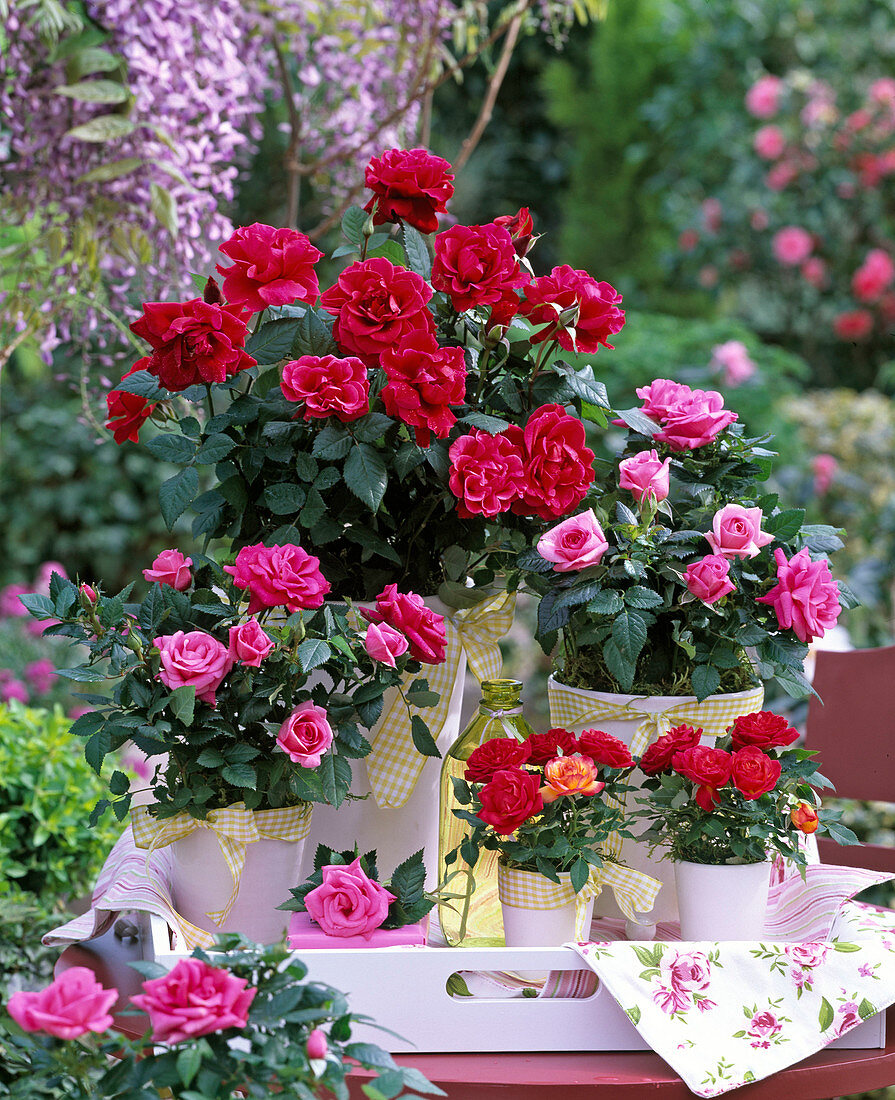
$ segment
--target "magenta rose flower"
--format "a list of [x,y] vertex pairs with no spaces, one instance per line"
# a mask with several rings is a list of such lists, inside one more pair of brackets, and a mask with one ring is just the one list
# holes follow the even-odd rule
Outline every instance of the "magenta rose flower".
[[256,223],[236,229],[229,240],[220,245],[220,251],[234,262],[228,268],[217,264],[216,269],[223,277],[223,295],[229,303],[252,312],[259,312],[270,306],[278,306],[299,301],[313,305],[319,293],[318,277],[314,265],[324,254],[313,246],[306,235],[293,229]]
[[670,489],[670,457],[662,461],[655,450],[641,452],[619,463],[619,483],[621,488],[629,490],[639,502],[645,499],[657,502],[666,499]]
[[309,1034],[306,1043],[306,1052],[308,1059],[312,1061],[319,1060],[321,1061],[326,1059],[328,1052],[328,1044],[326,1034],[319,1028],[314,1028]]
[[321,357],[307,356],[285,363],[282,371],[281,390],[286,400],[304,403],[304,419],[323,418],[333,415],[342,422],[349,422],[366,414],[369,410],[369,384],[366,368],[359,358],[353,357],[341,359],[331,355]]
[[409,335],[416,332],[435,333],[434,319],[427,306],[433,292],[427,282],[414,272],[397,267],[384,258],[374,258],[354,263],[341,273],[336,283],[322,294],[320,302],[324,309],[335,316],[333,335],[340,348],[352,355],[357,355],[367,366],[376,367],[384,350],[402,342]]
[[575,736],[569,731],[563,728],[555,727],[544,733],[536,733],[529,735],[526,743],[529,749],[529,762],[534,765],[543,765],[560,755],[568,756],[577,751],[578,747]]
[[160,650],[161,665],[157,676],[171,691],[184,686],[195,686],[197,698],[214,706],[216,690],[232,668],[233,662],[227,648],[215,638],[203,631],[177,632],[173,635],[156,637],[152,643]]
[[118,991],[104,988],[90,969],[76,966],[62,972],[51,985],[38,992],[20,991],[11,995],[6,1006],[10,1015],[25,1032],[42,1032],[66,1040],[76,1039],[89,1032],[102,1033],[114,1024],[110,1011],[118,999]]
[[514,737],[495,737],[484,742],[475,749],[467,760],[464,777],[469,783],[487,783],[498,771],[517,767],[527,761],[530,755],[530,747],[527,742],[520,742]]
[[303,608],[316,608],[321,606],[331,587],[319,569],[319,559],[293,544],[266,546],[258,544],[241,548],[233,566],[225,566],[223,570],[233,576],[235,586],[248,591],[250,598],[248,610],[251,615],[268,607],[284,606],[293,613]]
[[576,741],[577,751],[583,755],[589,757],[596,765],[618,769],[625,769],[633,767],[635,763],[628,746],[618,738],[604,731],[592,728],[585,730],[578,734]]
[[426,233],[435,232],[438,224],[437,214],[446,212],[446,204],[453,194],[453,176],[449,162],[421,148],[406,150],[393,148],[385,151],[381,157],[372,157],[365,171],[365,185],[373,195],[364,208],[367,212],[373,212],[375,204],[374,224],[403,221]]
[[365,650],[371,658],[387,665],[392,668],[396,668],[396,658],[402,655],[408,648],[409,643],[406,637],[399,631],[383,622],[377,623],[369,623],[365,637],[364,644]]
[[583,421],[566,413],[561,404],[542,405],[531,414],[524,430],[514,425],[506,430],[505,435],[522,449],[525,475],[521,500],[513,503],[512,510],[517,514],[533,514],[547,520],[557,519],[566,515],[580,504],[595,476],[593,466],[594,452],[587,447]]
[[189,588],[192,579],[190,569],[193,563],[191,558],[185,557],[179,550],[171,549],[161,552],[154,560],[150,569],[143,570],[143,576],[148,581],[170,586],[179,591],[183,591]]
[[476,306],[491,304],[501,301],[509,291],[522,286],[529,281],[529,276],[521,270],[511,235],[507,228],[494,224],[471,226],[457,225],[437,235],[434,242],[434,258],[431,280],[433,288],[448,294],[455,309],[461,312]]
[[289,757],[295,763],[306,768],[315,768],[319,766],[323,755],[329,748],[332,743],[334,735],[326,710],[310,701],[306,701],[295,708],[281,726],[276,739],[277,744]]
[[264,631],[257,619],[250,617],[247,621],[229,629],[229,646],[228,651],[233,663],[237,662],[250,667],[259,667],[263,659],[268,656],[274,646],[274,642]]
[[451,491],[458,500],[457,511],[462,518],[469,518],[475,515],[493,516],[509,510],[515,501],[520,499],[525,480],[523,450],[505,434],[492,435],[483,430],[474,429],[467,434],[459,437],[451,444],[449,451],[450,470],[449,483]]
[[538,540],[537,551],[544,559],[553,563],[554,571],[565,572],[577,571],[599,563],[608,546],[608,542],[593,510],[589,510],[566,519],[549,530]]
[[712,604],[736,589],[730,578],[730,563],[723,555],[707,555],[697,562],[689,565],[685,571],[684,578],[688,591],[698,599],[707,604]]
[[759,507],[747,508],[737,504],[727,504],[715,513],[712,523],[712,531],[705,536],[714,554],[729,558],[738,557],[742,559],[754,557],[759,553],[761,548],[773,540],[773,536],[761,530],[763,516],[762,511]]
[[640,412],[660,424],[690,399],[693,391],[687,386],[668,379],[655,379],[649,386],[637,388],[635,392],[644,402]]
[[239,978],[226,969],[213,967],[199,958],[180,959],[168,974],[142,983],[143,993],[132,997],[131,1002],[148,1014],[154,1041],[171,1044],[212,1033],[246,1026],[249,1008],[257,992],[245,979]]
[[698,448],[712,442],[721,431],[738,418],[736,413],[725,409],[723,396],[715,391],[694,390],[687,398],[668,412],[664,419],[662,431],[654,435],[655,440],[667,443],[672,451]]
[[533,324],[546,326],[531,337],[533,343],[556,339],[565,350],[586,354],[594,354],[601,345],[611,349],[607,339],[621,330],[625,322],[625,313],[619,306],[623,298],[609,283],[596,280],[585,271],[563,265],[554,268],[549,275],[532,280],[524,288],[525,299],[520,310]]
[[375,609],[362,609],[362,615],[371,623],[385,623],[403,634],[408,640],[411,658],[426,664],[440,664],[446,660],[446,630],[444,617],[429,609],[420,595],[413,593],[399,593],[395,584],[389,584],[377,597]]
[[777,569],[777,584],[764,596],[758,598],[757,602],[773,606],[779,625],[784,629],[792,629],[802,642],[807,643],[822,635],[835,624],[841,611],[838,588],[832,577],[827,560],[812,561],[807,548],[800,551],[788,561],[783,550],[779,547],[774,553]]
[[446,438],[457,421],[450,407],[462,405],[465,401],[466,367],[462,347],[440,347],[433,335],[425,330],[409,333],[399,344],[382,350],[381,365],[388,380],[381,394],[386,411],[414,429],[417,445],[428,447],[433,432],[439,438]]
[[368,876],[362,868],[359,857],[350,864],[324,866],[322,884],[309,892],[304,899],[308,914],[327,935],[338,937],[362,936],[367,939],[386,919],[390,902],[397,900],[395,896]]

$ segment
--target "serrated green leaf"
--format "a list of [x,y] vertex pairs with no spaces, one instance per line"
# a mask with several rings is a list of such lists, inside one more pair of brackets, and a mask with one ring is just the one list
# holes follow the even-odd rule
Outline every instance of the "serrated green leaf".
[[291,358],[298,358],[305,355],[322,357],[329,355],[340,355],[339,350],[333,338],[330,327],[325,323],[315,310],[309,308],[306,312],[298,321],[298,326],[289,351]]
[[197,1047],[188,1047],[177,1054],[176,1067],[179,1078],[184,1087],[188,1087],[196,1075],[202,1062],[202,1053]]
[[342,218],[341,226],[342,232],[346,239],[359,249],[363,247],[363,228],[369,217],[368,213],[359,206],[353,204],[345,212]]
[[720,674],[717,669],[709,665],[702,664],[695,667],[691,675],[691,681],[694,693],[698,700],[701,701],[716,692],[720,685]]
[[624,593],[624,599],[625,603],[632,607],[643,609],[648,609],[660,606],[664,603],[662,596],[652,590],[642,586],[633,586]]
[[102,728],[92,735],[86,742],[84,747],[85,759],[98,775],[101,773],[102,765],[106,755],[111,751],[112,743],[111,735],[106,728]]
[[236,441],[224,433],[213,433],[203,441],[196,454],[196,462],[203,464],[214,464],[220,461],[228,455],[236,445]]
[[171,694],[169,704],[174,715],[184,725],[188,727],[192,724],[197,691],[193,685],[184,685],[174,690]]
[[798,534],[805,516],[805,509],[789,509],[769,517],[765,517],[764,528],[767,532],[773,534],[776,539],[782,542],[789,542]]
[[315,437],[312,447],[313,456],[328,461],[337,461],[346,457],[354,444],[351,435],[342,427],[331,424],[327,424]]
[[298,646],[297,656],[303,671],[307,672],[324,664],[332,656],[332,650],[326,642],[318,639],[307,639]]
[[587,609],[591,613],[599,615],[614,615],[623,608],[623,601],[621,595],[616,591],[609,589],[605,589],[596,595],[588,602]]
[[120,114],[104,115],[77,126],[68,131],[66,136],[88,143],[103,143],[127,136],[134,132],[137,124]]
[[199,484],[198,474],[194,467],[186,467],[162,484],[159,490],[159,498],[162,515],[167,527],[170,531],[178,519],[194,500],[198,492]]
[[302,485],[290,482],[280,482],[268,486],[261,495],[260,503],[276,515],[293,515],[298,513],[306,503],[307,493]]
[[493,436],[498,434],[503,431],[509,426],[508,422],[500,418],[476,411],[474,411],[460,418],[460,422],[484,431]]
[[167,396],[168,392],[160,386],[157,378],[144,369],[122,378],[113,388],[113,392],[131,393],[143,397],[149,401],[155,401]]
[[246,763],[237,763],[224,766],[221,770],[221,777],[227,782],[235,786],[254,790],[257,785],[257,775],[255,769]]
[[642,412],[641,408],[635,408],[631,409],[617,411],[617,415],[629,427],[641,434],[651,438],[661,430],[660,426],[654,422]]
[[265,322],[257,332],[253,333],[246,343],[246,351],[260,363],[264,364],[277,362],[288,357],[290,349],[299,329],[299,319],[287,318]]
[[354,446],[347,458],[343,473],[345,482],[352,493],[356,496],[374,512],[378,511],[387,487],[388,473],[384,460],[378,452],[369,445],[361,443]]
[[163,460],[179,465],[189,462],[194,457],[195,445],[193,441],[181,435],[170,433],[161,433],[147,440],[146,447],[153,455]]
[[624,658],[629,662],[635,662],[647,640],[647,626],[643,617],[634,610],[625,609],[618,614],[612,624],[612,638]]

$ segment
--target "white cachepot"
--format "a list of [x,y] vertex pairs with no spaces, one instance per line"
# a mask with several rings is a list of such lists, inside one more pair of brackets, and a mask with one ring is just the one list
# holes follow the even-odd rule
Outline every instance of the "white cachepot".
[[[651,743],[670,728],[684,723],[704,730],[702,743],[712,745],[738,715],[761,710],[764,693],[761,685],[743,692],[714,695],[700,702],[693,696],[641,696],[592,691],[566,686],[551,675],[547,683],[551,725],[565,728],[576,734],[593,727],[617,737],[638,755]],[[650,917],[653,922],[678,920],[678,911],[674,877],[666,846],[659,846],[651,852],[645,843],[627,839],[619,841],[616,855],[627,866],[658,879],[662,884]],[[611,891],[604,889],[596,901],[595,912],[598,916],[622,917]],[[637,768],[625,781],[635,789],[628,793],[626,807],[637,810],[638,791],[645,777]],[[630,820],[626,825],[636,836],[645,827]],[[642,727],[647,729],[646,737],[637,735]]]
[[692,941],[759,940],[763,937],[772,860],[759,863],[710,865],[679,861],[673,863],[676,885],[682,940]]

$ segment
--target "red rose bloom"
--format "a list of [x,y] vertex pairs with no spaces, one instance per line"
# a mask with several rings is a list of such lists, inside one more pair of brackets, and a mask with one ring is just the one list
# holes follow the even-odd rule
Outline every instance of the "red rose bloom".
[[520,515],[533,514],[549,521],[571,513],[582,500],[594,478],[594,452],[586,446],[584,424],[577,418],[567,414],[561,404],[543,405],[533,412],[523,431],[512,425],[504,434],[522,448],[525,477],[521,500],[513,504],[513,511]]
[[259,312],[270,306],[278,306],[298,301],[313,305],[319,293],[318,276],[313,266],[324,254],[313,246],[306,235],[290,228],[276,228],[259,222],[249,226],[238,228],[230,239],[220,246],[220,251],[235,262],[230,267],[216,266],[217,272],[224,276],[223,293],[229,303],[254,312]]
[[389,584],[377,597],[375,609],[362,609],[361,613],[369,622],[378,623],[384,622],[405,635],[409,643],[410,654],[414,659],[427,664],[440,664],[446,660],[446,631],[444,618],[426,606],[422,597],[414,593],[398,593],[396,584]]
[[380,158],[373,157],[365,171],[365,185],[374,194],[364,208],[368,212],[372,212],[374,204],[378,202],[373,224],[404,221],[425,233],[435,232],[438,224],[436,214],[445,212],[447,202],[453,194],[453,176],[450,163],[422,148],[406,150],[392,148],[385,151]]
[[323,418],[333,415],[342,422],[349,422],[366,414],[369,410],[369,385],[366,368],[360,360],[352,357],[340,359],[330,355],[322,357],[306,356],[284,364],[280,389],[288,401],[304,402],[304,419]]
[[544,765],[559,755],[569,756],[579,749],[574,735],[570,732],[562,728],[553,728],[544,733],[537,733],[530,735],[526,742],[530,750],[529,763],[536,765]]
[[334,338],[341,348],[360,357],[367,366],[378,366],[381,353],[387,348],[400,343],[413,332],[426,332],[435,335],[434,320],[426,305],[432,296],[432,289],[418,274],[393,265],[383,257],[354,263],[340,274],[338,282],[324,292],[320,300],[321,305],[336,318],[333,331]]
[[[609,283],[596,281],[584,271],[572,269],[568,264],[553,268],[550,275],[533,280],[524,288],[525,302],[521,310],[533,324],[546,326],[531,337],[533,343],[556,339],[565,350],[588,354],[596,353],[600,345],[612,348],[607,339],[622,329],[625,317],[624,311],[618,307],[623,298]],[[560,314],[577,309],[577,318],[561,321]]]
[[[155,404],[140,396],[112,389],[106,396],[108,416],[104,426],[112,430],[115,442],[120,446],[127,440],[138,442],[140,428],[151,415]],[[144,357],[122,376],[122,380],[135,372],[148,369],[150,357]]]
[[528,275],[521,270],[510,234],[507,229],[493,224],[478,226],[457,225],[437,235],[434,242],[434,259],[431,281],[434,289],[447,292],[456,311],[463,311],[475,306],[495,303],[503,299],[507,291],[522,286],[529,281]]
[[493,224],[506,228],[509,232],[513,242],[515,251],[520,257],[525,256],[537,239],[534,235],[532,218],[528,208],[520,208],[515,215],[502,215],[493,219]]
[[582,754],[589,757],[595,764],[617,769],[622,769],[633,767],[634,761],[627,746],[619,739],[603,731],[595,729],[588,729],[579,734],[577,738],[577,750]]
[[457,418],[451,411],[450,406],[463,404],[465,400],[466,369],[463,350],[459,347],[440,347],[432,334],[425,331],[411,333],[398,344],[383,351],[380,363],[389,381],[380,393],[387,412],[414,428],[417,443],[424,447],[429,445],[432,431],[438,438],[447,438]]
[[725,785],[730,778],[732,757],[728,752],[708,746],[697,745],[674,754],[672,765],[674,770],[697,785],[695,800],[700,807],[708,812],[712,811],[718,800],[717,790]]
[[486,741],[474,750],[467,762],[464,778],[469,782],[486,783],[500,770],[514,768],[528,761],[530,749],[527,742],[520,742],[510,736]]
[[736,751],[752,745],[762,750],[778,746],[788,746],[798,738],[798,732],[790,726],[785,718],[772,712],[759,711],[737,717],[731,729],[732,741],[732,749]]
[[537,775],[517,769],[505,769],[497,772],[488,784],[482,788],[479,796],[482,807],[477,816],[485,823],[489,824],[500,834],[510,834],[520,825],[543,810],[543,801],[540,789],[540,781]]
[[143,303],[144,315],[130,325],[131,330],[149,343],[153,350],[145,369],[157,377],[161,385],[172,392],[179,392],[193,385],[220,382],[257,363],[244,349],[247,328],[240,314],[221,305],[207,303],[197,297],[185,303]]
[[522,450],[504,433],[492,436],[484,430],[474,429],[468,434],[461,436],[452,443],[449,450],[450,469],[449,484],[451,491],[458,499],[458,514],[465,519],[476,515],[493,516],[508,510],[519,498],[525,483]]
[[733,783],[747,800],[754,800],[774,788],[781,774],[782,768],[781,762],[766,755],[759,747],[747,746],[734,753],[731,759],[730,772]]
[[639,767],[646,775],[651,776],[671,772],[674,754],[698,745],[703,732],[702,728],[695,729],[688,725],[681,725],[671,729],[647,748],[639,762]]

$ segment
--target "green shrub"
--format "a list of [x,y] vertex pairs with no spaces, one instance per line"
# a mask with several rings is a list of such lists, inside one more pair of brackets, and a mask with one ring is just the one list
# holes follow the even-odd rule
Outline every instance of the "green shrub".
[[78,742],[68,734],[70,720],[58,709],[53,712],[29,709],[15,701],[0,709],[0,868],[0,896],[32,893],[49,905],[62,898],[75,898],[90,888],[121,828],[111,821],[91,829],[87,823],[92,807],[105,790],[105,785],[83,758]]
[[67,919],[66,915],[35,898],[25,894],[0,896],[0,1002],[5,1002],[12,993],[22,989],[30,990],[39,989],[52,982],[54,965],[58,955],[58,949],[43,946],[41,936]]

